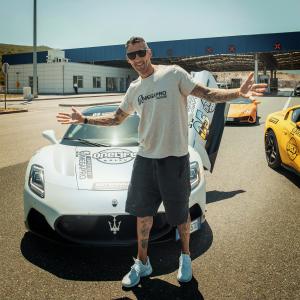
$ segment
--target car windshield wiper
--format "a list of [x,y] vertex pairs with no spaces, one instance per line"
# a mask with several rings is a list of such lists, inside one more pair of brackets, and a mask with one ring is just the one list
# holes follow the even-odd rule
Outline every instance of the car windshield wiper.
[[110,147],[111,145],[103,143],[98,143],[92,142],[88,140],[79,138],[71,138],[65,137],[62,139],[67,140],[77,141],[87,145],[99,146],[106,147]]

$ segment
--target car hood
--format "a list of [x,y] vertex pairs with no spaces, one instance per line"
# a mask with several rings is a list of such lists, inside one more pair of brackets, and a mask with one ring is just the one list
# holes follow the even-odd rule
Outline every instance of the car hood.
[[[95,190],[127,190],[131,177],[134,160],[138,151],[138,147],[118,147],[106,148],[76,147],[75,156],[74,160],[76,177],[78,189]],[[203,165],[200,156],[192,147],[189,147],[190,161],[197,161],[202,169]]]
[[[27,182],[31,165],[36,164],[44,168],[45,176],[45,184],[50,183],[56,186],[64,186],[72,189],[108,191],[111,190],[127,190],[132,171],[134,159],[139,147],[84,147],[80,146],[76,147],[59,144],[55,144],[44,147],[37,151],[30,161],[27,170],[26,176]],[[199,153],[189,146],[190,161],[197,161],[202,169],[203,165]]]
[[[237,117],[248,116],[250,115],[252,110],[254,109],[254,105],[252,104],[230,104],[229,110],[228,113],[228,117],[232,117],[230,118]],[[249,110],[251,112],[245,112]]]
[[86,147],[76,147],[74,160],[77,183],[79,189],[96,190],[127,190],[130,179],[134,160],[138,149],[137,147],[114,147],[110,148]]

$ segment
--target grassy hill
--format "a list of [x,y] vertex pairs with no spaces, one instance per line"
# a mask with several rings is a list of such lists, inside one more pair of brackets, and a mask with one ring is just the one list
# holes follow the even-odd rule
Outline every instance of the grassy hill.
[[[1,44],[0,42],[0,71],[1,69],[2,67],[2,55],[7,54],[24,53],[33,51],[33,47],[31,46],[16,45],[10,44]],[[45,51],[51,49],[50,47],[44,46],[37,46],[37,51]],[[3,84],[4,84],[4,77],[2,71],[1,71],[0,72],[0,85]]]

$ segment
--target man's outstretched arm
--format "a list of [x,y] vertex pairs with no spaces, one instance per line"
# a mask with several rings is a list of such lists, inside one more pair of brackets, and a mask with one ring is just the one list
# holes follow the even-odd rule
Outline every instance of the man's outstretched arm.
[[56,117],[58,122],[62,124],[77,124],[84,123],[85,119],[86,118],[87,118],[87,124],[95,125],[108,126],[112,126],[121,124],[128,116],[128,114],[123,111],[119,108],[114,112],[109,114],[107,114],[100,116],[90,117],[92,116],[86,117],[84,116],[80,111],[73,107],[72,108],[72,113],[59,113]]
[[95,125],[108,126],[112,126],[121,124],[128,116],[128,114],[123,111],[119,108],[113,113],[97,117],[87,117],[88,121],[87,124]]
[[224,102],[240,97],[249,98],[253,100],[255,96],[263,96],[263,94],[266,90],[267,84],[254,84],[253,78],[254,74],[251,72],[246,81],[242,84],[240,88],[234,89],[224,89],[210,88],[200,85],[202,84],[197,84],[193,90],[192,89],[191,95],[201,98],[203,98],[211,102],[215,102],[217,103]]

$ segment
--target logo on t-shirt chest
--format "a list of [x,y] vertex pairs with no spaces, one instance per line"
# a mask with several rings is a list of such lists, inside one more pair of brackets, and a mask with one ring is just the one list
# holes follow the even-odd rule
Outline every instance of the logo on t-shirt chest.
[[138,96],[138,104],[140,105],[151,100],[156,100],[160,99],[167,98],[167,91],[158,91],[160,92],[151,93],[146,95],[142,95],[144,94]]

